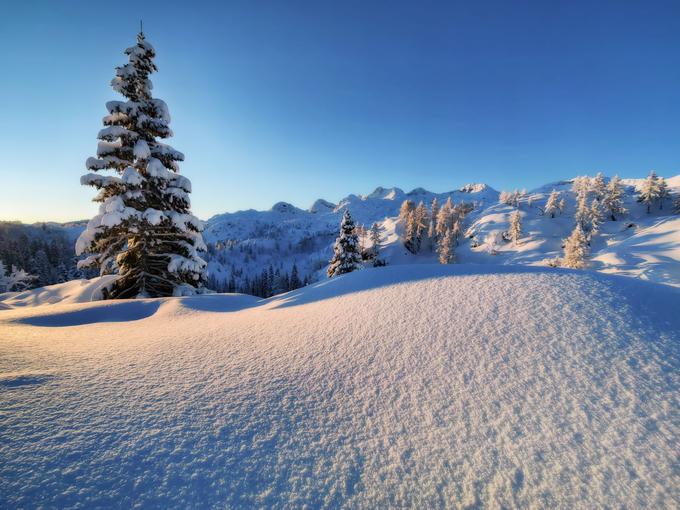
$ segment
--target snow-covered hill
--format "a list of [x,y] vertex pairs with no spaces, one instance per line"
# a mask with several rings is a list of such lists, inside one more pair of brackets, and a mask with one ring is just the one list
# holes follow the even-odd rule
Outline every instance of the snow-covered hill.
[[586,507],[671,508],[679,506],[677,462],[680,405],[680,289],[592,272],[512,266],[418,265],[363,270],[264,301],[241,295],[215,295],[120,302],[81,303],[97,284],[66,284],[42,290],[65,301],[40,307],[41,298],[14,297],[9,310],[0,311],[0,507],[320,508],[376,508]]

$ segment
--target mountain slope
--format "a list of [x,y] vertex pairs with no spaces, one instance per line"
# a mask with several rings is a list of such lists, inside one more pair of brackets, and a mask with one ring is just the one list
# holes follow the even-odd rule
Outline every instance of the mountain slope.
[[4,435],[0,447],[0,497],[6,507],[62,506],[249,507],[485,507],[673,507],[680,503],[676,480],[680,369],[680,289],[595,273],[525,267],[418,265],[365,270],[263,301],[233,294],[115,303],[68,303],[0,311],[0,427]]

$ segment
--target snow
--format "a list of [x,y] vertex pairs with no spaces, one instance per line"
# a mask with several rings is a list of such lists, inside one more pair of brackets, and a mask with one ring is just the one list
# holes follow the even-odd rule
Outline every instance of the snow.
[[362,270],[263,301],[244,295],[217,295],[86,304],[88,292],[102,281],[75,282],[0,298],[9,308],[0,312],[0,431],[0,497],[3,507],[159,507],[292,508],[591,507],[668,508],[680,504],[677,482],[678,401],[680,377],[680,289],[601,273],[520,266],[423,264]]

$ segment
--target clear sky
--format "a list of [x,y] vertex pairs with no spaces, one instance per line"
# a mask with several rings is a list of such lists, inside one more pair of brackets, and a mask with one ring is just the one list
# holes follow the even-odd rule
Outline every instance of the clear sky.
[[0,16],[0,190],[0,219],[65,221],[92,216],[94,189],[79,186],[85,159],[94,154],[105,101],[118,98],[108,85],[116,66],[125,63],[123,48],[133,45],[140,18],[157,54],[158,73],[153,76],[155,95],[169,103],[175,137],[168,141],[187,155],[181,171],[193,181],[193,209],[200,217],[245,208],[267,208],[281,199],[306,208],[318,197],[334,201],[350,193],[368,193],[378,185],[446,191],[470,182],[486,182],[497,188],[532,187],[553,180],[599,171],[640,177],[653,168],[663,175],[680,173],[680,2],[506,1],[471,2],[323,1],[127,2],[5,1]]

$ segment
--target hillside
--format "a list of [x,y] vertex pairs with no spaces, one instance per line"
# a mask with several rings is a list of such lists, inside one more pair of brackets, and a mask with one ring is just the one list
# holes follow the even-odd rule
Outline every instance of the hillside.
[[6,507],[175,507],[284,508],[310,506],[439,508],[444,507],[678,507],[677,452],[680,369],[680,289],[592,272],[511,266],[417,265],[365,270],[266,300],[240,295],[215,295],[122,302],[85,302],[99,283],[71,283],[3,298],[6,309],[0,312],[0,431],[0,493]]
[[[379,188],[366,195],[350,195],[335,204],[319,199],[306,211],[281,201],[266,211],[247,210],[216,215],[205,222],[204,235],[209,251],[206,255],[210,288],[219,291],[252,291],[253,282],[271,270],[289,275],[295,263],[301,280],[312,282],[323,280],[342,213],[348,208],[359,225],[369,227],[375,222],[381,222],[383,242],[380,257],[389,264],[437,264],[437,255],[427,247],[415,256],[404,249],[398,215],[402,202],[407,199],[429,205],[435,196],[442,205],[450,196],[455,203],[465,202],[475,207],[463,223],[466,233],[456,250],[456,261],[460,263],[546,266],[549,260],[562,255],[562,243],[574,227],[575,197],[570,180],[550,183],[530,191],[518,203],[524,231],[519,246],[503,241],[502,234],[508,230],[513,207],[499,203],[499,192],[485,184],[470,184],[454,191],[437,194],[418,188],[406,193],[398,188]],[[589,267],[602,272],[630,276],[680,287],[680,216],[673,215],[670,199],[663,210],[653,209],[650,215],[637,200],[642,179],[624,179],[624,204],[628,212],[616,221],[605,221],[592,242]],[[10,224],[0,234],[0,257],[9,266],[15,262],[40,276],[39,285],[94,274],[75,271],[75,260],[70,249],[59,260],[62,269],[45,267],[49,260],[38,251],[49,251],[26,241],[31,235],[38,240],[50,233],[61,234],[61,245],[71,245],[84,225],[78,223],[61,226],[55,224],[30,226]],[[565,209],[554,218],[543,215],[543,209],[551,190],[557,190],[565,200]],[[673,196],[680,196],[680,174],[666,179]],[[276,294],[287,289],[272,289]]]

